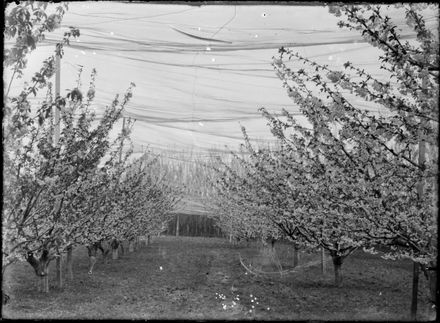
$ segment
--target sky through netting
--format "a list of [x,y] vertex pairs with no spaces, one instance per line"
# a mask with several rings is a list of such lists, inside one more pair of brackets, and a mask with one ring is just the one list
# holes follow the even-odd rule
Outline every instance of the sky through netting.
[[[338,28],[337,23],[340,19],[330,14],[325,6],[227,5],[191,6],[187,5],[107,2],[72,2],[60,27],[30,55],[28,68],[23,79],[14,81],[10,92],[17,93],[41,65],[42,61],[53,53],[55,44],[70,25],[81,30],[80,38],[66,47],[61,63],[61,91],[63,95],[76,86],[78,71],[82,65],[82,86],[86,91],[92,69],[97,69],[95,109],[98,113],[110,104],[116,93],[123,94],[132,81],[136,84],[133,98],[124,113],[125,117],[136,119],[132,135],[135,152],[140,152],[148,146],[158,151],[183,150],[206,155],[208,151],[236,150],[243,137],[239,125],[245,126],[250,137],[264,144],[275,140],[257,108],[264,107],[273,112],[280,112],[282,108],[299,113],[270,64],[281,46],[294,48],[304,56],[339,70],[348,60],[380,77],[377,49],[366,43],[358,33]],[[390,8],[392,17],[404,39],[410,40],[414,38],[405,24],[402,10]],[[436,12],[427,12],[427,26],[439,28]],[[377,108],[360,101],[364,108],[372,110]]]

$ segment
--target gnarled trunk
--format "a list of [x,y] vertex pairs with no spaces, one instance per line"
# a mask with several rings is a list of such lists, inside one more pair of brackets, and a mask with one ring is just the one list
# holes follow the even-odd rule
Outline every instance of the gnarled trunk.
[[49,291],[48,270],[48,266],[51,260],[49,256],[49,251],[46,249],[44,249],[39,259],[35,258],[32,252],[28,252],[26,259],[28,263],[32,266],[36,274],[39,279],[38,291],[41,291],[46,293]]

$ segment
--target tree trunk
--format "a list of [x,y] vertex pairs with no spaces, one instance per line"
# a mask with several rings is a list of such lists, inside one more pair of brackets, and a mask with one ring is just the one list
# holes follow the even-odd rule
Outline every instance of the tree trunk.
[[125,252],[124,247],[124,241],[122,241],[119,243],[120,251],[120,255],[121,257],[124,256]]
[[49,290],[48,275],[49,269],[48,271],[48,266],[50,262],[49,256],[49,252],[47,249],[43,249],[42,253],[39,259],[35,258],[32,252],[28,252],[26,258],[27,262],[32,266],[36,274],[39,278],[38,287],[38,291],[47,293]]
[[129,240],[129,253],[132,253],[134,250],[134,242],[133,240]]
[[420,265],[418,263],[414,262],[413,263],[413,276],[412,289],[411,310],[411,320],[415,321],[417,316],[417,312],[418,294],[418,287],[419,273],[419,269]]
[[112,249],[112,258],[113,260],[117,260],[118,258],[118,249]]
[[299,265],[299,248],[298,244],[294,243],[293,254],[293,266],[296,267]]
[[43,292],[44,294],[45,288],[45,276],[39,276],[38,288],[38,292]]
[[322,275],[324,275],[326,270],[325,254],[325,250],[322,246],[321,248],[321,271]]
[[88,274],[92,275],[93,273],[93,269],[96,262],[96,257],[94,256],[90,256],[89,259],[89,269]]
[[335,281],[335,285],[339,287],[340,286],[342,285],[342,267],[343,257],[342,257],[338,255],[332,255],[332,258],[334,267]]
[[62,268],[62,255],[60,254],[58,258],[57,256],[56,263],[56,279],[58,288],[60,288],[60,290],[63,286]]
[[69,280],[73,280],[73,247],[71,246],[70,245],[67,249],[67,260],[66,264],[67,270],[67,277]]
[[151,237],[149,234],[147,237],[147,245],[150,245],[151,243]]
[[112,253],[112,258],[113,260],[117,260],[118,258],[118,251],[120,243],[115,239],[113,239],[111,243]]
[[43,265],[42,263],[42,267],[44,275],[42,276],[41,277],[41,291],[44,293],[48,293],[49,291],[49,272],[48,263],[44,263]]

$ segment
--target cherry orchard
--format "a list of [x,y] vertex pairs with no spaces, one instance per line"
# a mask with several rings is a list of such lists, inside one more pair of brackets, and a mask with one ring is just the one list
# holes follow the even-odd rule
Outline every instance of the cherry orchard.
[[[13,262],[26,259],[41,279],[43,291],[48,292],[48,264],[56,257],[67,251],[71,277],[71,249],[78,244],[92,244],[108,238],[132,237],[137,234],[151,234],[161,229],[168,213],[178,200],[178,191],[153,176],[147,177],[141,169],[134,171],[138,164],[131,165],[128,161],[130,150],[122,154],[123,141],[129,138],[129,126],[112,142],[111,132],[116,122],[121,119],[123,110],[132,96],[134,84],[130,86],[121,100],[117,95],[111,104],[105,108],[103,115],[98,117],[92,107],[95,91],[96,71],[92,72],[90,84],[86,92],[81,89],[79,79],[78,86],[64,96],[53,97],[51,79],[54,73],[55,55],[62,57],[64,44],[68,43],[69,38],[79,36],[79,31],[71,26],[62,42],[56,46],[55,54],[44,62],[41,69],[17,97],[6,97],[4,131],[4,204],[2,221],[3,229],[3,272]],[[14,32],[13,24],[20,25],[23,17],[30,21],[29,27],[35,22],[29,12],[31,6],[33,15],[41,15],[40,9],[35,9],[33,3],[25,3],[12,9],[8,18],[8,38],[21,37],[32,30]],[[20,50],[9,53],[9,64],[15,64],[12,78],[25,67],[26,45],[32,50],[36,42],[23,44],[17,40]],[[46,89],[46,95],[42,102],[35,104],[28,96]],[[60,110],[62,116],[60,125],[55,125],[52,120],[54,108]],[[56,126],[61,127],[59,140],[53,140]],[[54,28],[39,29],[39,35]],[[21,19],[14,18],[16,13]]]
[[[258,213],[298,243],[325,248],[330,252],[335,268],[335,283],[341,284],[340,268],[345,258],[360,246],[372,252],[377,245],[388,246],[384,258],[409,258],[420,264],[426,273],[431,285],[431,298],[435,300],[437,243],[437,170],[438,152],[436,144],[438,139],[438,42],[436,36],[426,28],[421,12],[425,6],[409,5],[400,8],[413,32],[416,40],[412,43],[402,41],[391,19],[386,16],[387,6],[358,6],[330,7],[331,12],[346,19],[338,24],[343,28],[358,30],[365,39],[382,52],[379,63],[391,81],[379,79],[347,62],[343,71],[330,69],[327,65],[316,63],[289,49],[281,48],[272,65],[290,96],[307,119],[310,127],[297,123],[294,116],[284,109],[281,119],[261,109],[274,135],[280,142],[279,147],[270,151],[254,150],[245,133],[245,146],[250,158],[242,161],[241,173],[226,168],[219,176],[219,196],[224,196],[218,206],[227,215],[236,210],[234,222],[249,221],[256,223]],[[365,100],[382,111],[380,115],[359,107],[358,100]],[[252,206],[245,212],[239,206],[244,204]],[[266,212],[257,212],[261,206]]]
[[[329,190],[329,194],[323,196],[328,205],[322,204],[326,212],[343,211],[353,214],[342,223],[364,238],[370,240],[369,245],[380,243],[392,247],[386,256],[393,258],[408,257],[421,264],[423,269],[429,270],[429,278],[431,286],[435,285],[435,274],[437,251],[437,209],[435,197],[437,193],[438,131],[438,41],[435,35],[426,28],[418,6],[409,5],[402,8],[409,26],[413,28],[417,43],[402,42],[391,19],[383,14],[384,8],[380,6],[347,6],[330,8],[337,15],[344,15],[346,20],[339,22],[341,27],[359,30],[367,41],[381,50],[380,67],[386,71],[394,82],[375,79],[371,74],[346,62],[344,71],[333,71],[327,66],[311,61],[290,49],[281,48],[279,57],[274,58],[274,67],[289,95],[300,108],[312,126],[311,130],[299,125],[288,111],[282,111],[286,120],[277,119],[262,109],[274,134],[289,147],[310,151],[307,161],[320,160],[323,173],[320,190]],[[364,99],[377,105],[386,114],[380,115],[358,108],[352,97]]]

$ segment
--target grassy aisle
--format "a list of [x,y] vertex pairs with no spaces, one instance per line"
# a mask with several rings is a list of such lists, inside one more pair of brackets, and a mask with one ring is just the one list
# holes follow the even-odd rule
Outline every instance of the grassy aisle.
[[[11,297],[10,303],[2,308],[2,316],[9,318],[92,318],[195,319],[258,319],[262,320],[285,319],[289,320],[308,319],[335,320],[339,319],[402,320],[408,319],[410,302],[411,263],[403,261],[393,262],[359,252],[344,264],[344,283],[342,288],[333,287],[333,275],[331,266],[324,277],[320,274],[319,265],[284,277],[274,276],[269,278],[255,277],[245,272],[238,259],[238,254],[253,260],[259,251],[256,247],[234,247],[224,240],[215,238],[161,237],[154,240],[152,244],[105,265],[98,259],[93,276],[87,275],[87,254],[84,247],[76,249],[74,256],[74,273],[77,279],[73,282],[67,282],[63,291],[55,288],[55,276],[53,264],[51,270],[51,292],[47,295],[36,292],[36,281],[30,265],[24,263],[18,264],[7,272],[3,288]],[[426,308],[425,278],[421,276],[420,318],[427,318],[424,312]],[[287,258],[289,252],[278,252]]]

